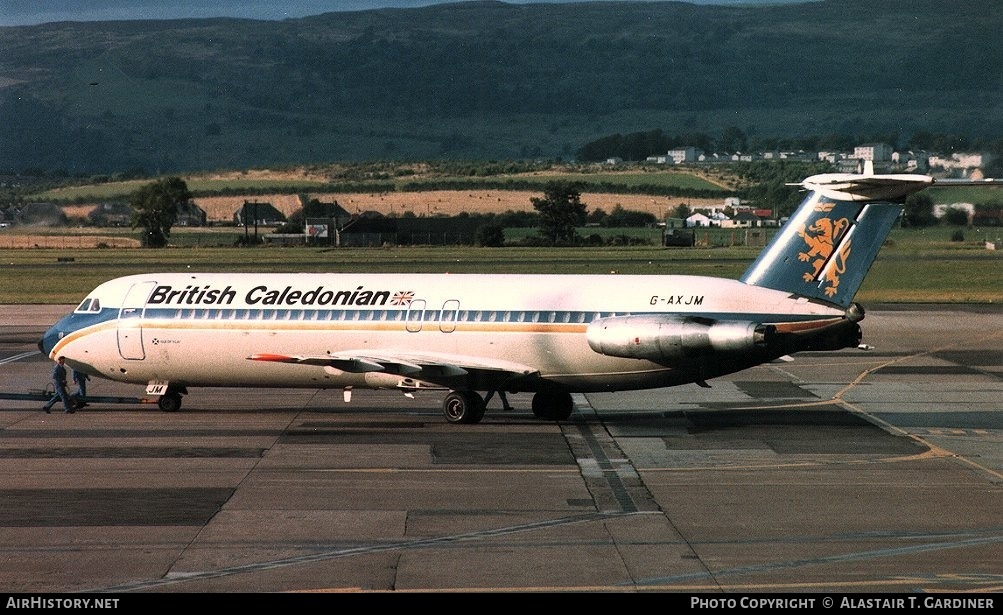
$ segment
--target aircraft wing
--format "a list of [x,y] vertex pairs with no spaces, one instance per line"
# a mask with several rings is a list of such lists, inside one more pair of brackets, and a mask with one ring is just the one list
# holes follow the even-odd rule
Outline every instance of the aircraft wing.
[[275,362],[326,367],[343,372],[356,373],[380,372],[448,386],[457,380],[471,380],[488,385],[499,385],[510,380],[538,376],[539,370],[523,364],[496,359],[441,353],[402,351],[397,352],[389,350],[376,353],[361,350],[340,352],[328,355],[302,356],[262,353],[251,355],[248,360]]

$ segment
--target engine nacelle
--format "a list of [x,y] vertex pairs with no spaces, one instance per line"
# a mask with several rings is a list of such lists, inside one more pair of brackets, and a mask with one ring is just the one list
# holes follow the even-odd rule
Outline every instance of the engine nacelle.
[[587,327],[587,340],[591,348],[598,353],[610,356],[651,360],[656,362],[698,355],[705,352],[736,353],[765,347],[773,333],[773,326],[743,321],[715,321],[704,319],[684,319],[653,315],[617,316],[598,319]]

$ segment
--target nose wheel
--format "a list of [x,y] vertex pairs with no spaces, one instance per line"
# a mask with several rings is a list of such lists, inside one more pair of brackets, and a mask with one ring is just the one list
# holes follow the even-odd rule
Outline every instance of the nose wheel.
[[181,391],[169,388],[168,391],[159,397],[157,403],[161,411],[166,412],[176,412],[181,408],[182,402],[182,393]]

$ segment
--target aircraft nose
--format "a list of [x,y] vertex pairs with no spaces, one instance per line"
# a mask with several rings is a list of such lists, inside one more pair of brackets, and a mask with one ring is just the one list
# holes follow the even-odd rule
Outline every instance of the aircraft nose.
[[39,351],[44,355],[48,356],[57,342],[62,336],[62,332],[54,326],[46,331],[40,339],[38,343]]

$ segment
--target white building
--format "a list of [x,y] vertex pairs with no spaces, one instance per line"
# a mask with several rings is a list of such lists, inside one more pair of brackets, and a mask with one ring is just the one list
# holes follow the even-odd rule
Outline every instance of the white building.
[[949,156],[931,155],[928,160],[930,167],[939,167],[945,169],[969,169],[980,168],[992,161],[992,156],[984,153],[953,153]]
[[892,149],[889,145],[882,143],[874,143],[855,146],[854,151],[853,158],[864,160],[869,160],[879,162],[891,160],[892,153]]
[[971,221],[975,213],[975,204],[959,202],[958,203],[944,204],[935,204],[933,213],[936,218],[940,219],[944,217],[949,210],[957,210],[964,211],[967,215],[969,221]]
[[689,146],[670,149],[666,155],[672,160],[674,164],[678,164],[690,162],[695,162],[705,153],[701,149]]
[[704,214],[700,213],[694,213],[686,219],[686,226],[690,228],[697,227],[711,227],[711,218]]

